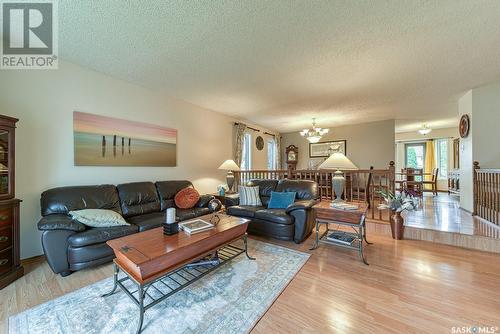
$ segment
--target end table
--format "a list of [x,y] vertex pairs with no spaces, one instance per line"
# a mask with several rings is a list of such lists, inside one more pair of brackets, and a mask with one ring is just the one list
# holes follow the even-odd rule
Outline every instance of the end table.
[[[331,201],[322,201],[312,207],[315,219],[315,231],[316,235],[314,244],[310,250],[316,249],[320,243],[325,243],[333,245],[357,250],[361,260],[367,265],[368,265],[363,253],[363,241],[370,245],[366,238],[366,234],[365,217],[369,206],[365,203],[355,202],[346,202],[350,204],[358,205],[358,209],[354,210],[348,210],[335,208],[331,207]],[[342,232],[349,236],[355,237],[354,238],[353,244],[345,244],[338,242],[329,240],[328,237],[329,233],[334,231]],[[331,229],[329,224],[333,224],[347,226],[352,228],[354,232],[348,232],[336,229]],[[326,230],[321,236],[319,231],[321,223],[326,226]]]

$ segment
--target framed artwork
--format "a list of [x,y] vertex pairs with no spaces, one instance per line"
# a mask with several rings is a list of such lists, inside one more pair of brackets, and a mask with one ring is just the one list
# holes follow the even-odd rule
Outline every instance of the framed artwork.
[[319,169],[319,165],[325,161],[327,159],[323,157],[321,158],[310,158],[309,160],[308,169],[311,170],[317,170]]
[[153,124],[132,121],[74,111],[73,116],[74,158],[74,166],[139,166],[172,167],[176,166],[177,153],[176,149],[177,135],[177,130]]
[[336,152],[340,152],[346,155],[346,140],[340,140],[336,141],[333,141],[313,143],[309,143],[309,158],[318,158],[323,157],[328,158],[332,154]]

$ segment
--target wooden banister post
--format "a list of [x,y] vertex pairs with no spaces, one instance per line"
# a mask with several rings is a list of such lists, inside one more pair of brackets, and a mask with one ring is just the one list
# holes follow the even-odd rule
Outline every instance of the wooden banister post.
[[473,210],[472,214],[477,216],[478,208],[478,200],[479,202],[478,194],[479,188],[477,180],[477,169],[481,169],[478,161],[474,161],[473,164]]
[[389,166],[389,186],[391,191],[394,192],[395,192],[395,163],[394,161],[390,161]]

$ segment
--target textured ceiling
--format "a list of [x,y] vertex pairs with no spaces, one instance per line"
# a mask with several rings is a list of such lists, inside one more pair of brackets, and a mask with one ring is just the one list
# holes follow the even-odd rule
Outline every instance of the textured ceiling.
[[104,73],[160,91],[167,95],[182,99],[197,105],[285,132],[300,129],[310,124],[311,117],[317,117],[320,126],[333,126],[395,118],[398,131],[414,130],[424,121],[435,127],[456,126],[457,98],[468,89],[500,79],[500,1],[464,0],[410,1],[291,1],[287,0],[261,1],[134,1],[130,0],[82,1],[59,0],[59,48],[61,58]]

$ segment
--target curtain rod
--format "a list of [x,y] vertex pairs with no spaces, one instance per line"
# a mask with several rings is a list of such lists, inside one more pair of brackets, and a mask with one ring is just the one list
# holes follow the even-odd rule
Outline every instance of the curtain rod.
[[[261,132],[261,130],[248,126],[245,126],[249,129],[257,132]],[[271,136],[276,137],[276,135],[268,132],[262,132],[266,135],[267,135]],[[234,125],[237,125],[242,124],[242,123],[235,122]]]

